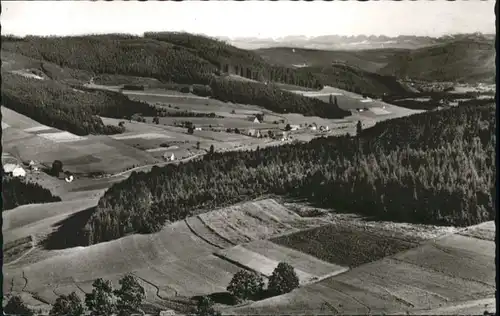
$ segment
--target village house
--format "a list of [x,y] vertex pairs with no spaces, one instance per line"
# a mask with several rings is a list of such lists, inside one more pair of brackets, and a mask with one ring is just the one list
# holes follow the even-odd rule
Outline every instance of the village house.
[[68,184],[69,183],[73,182],[74,178],[73,174],[71,172],[67,171],[65,173],[65,180]]
[[174,161],[176,158],[174,153],[165,153],[164,156],[165,159],[169,161]]
[[290,125],[291,131],[296,131],[300,129],[300,125]]
[[253,129],[249,129],[247,135],[248,133],[248,137],[249,136],[260,138],[261,136],[260,130]]
[[261,123],[257,117],[256,116],[253,120],[253,123]]
[[26,175],[26,171],[20,166],[21,165],[8,163],[3,166],[4,172],[5,174],[9,174],[13,176],[14,177],[25,177]]

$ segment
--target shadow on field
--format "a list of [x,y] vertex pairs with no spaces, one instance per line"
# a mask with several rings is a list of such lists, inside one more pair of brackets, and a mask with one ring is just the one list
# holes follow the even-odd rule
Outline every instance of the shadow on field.
[[[217,304],[232,305],[236,305],[237,303],[236,299],[228,292],[217,292],[205,296],[209,298],[213,301],[213,302]],[[196,301],[200,301],[203,296],[194,296],[192,299]]]
[[84,231],[85,224],[88,220],[96,207],[92,207],[74,214],[67,218],[53,225],[53,227],[58,227],[56,231],[52,232],[42,243],[43,247],[49,250],[56,250],[80,246],[86,246],[86,237]]
[[[213,302],[217,304],[230,305],[238,305],[239,303],[233,295],[232,295],[228,292],[218,292],[207,295],[205,296],[209,298],[213,301]],[[269,298],[273,296],[269,291],[265,290],[264,290],[255,297],[252,298],[252,301],[258,301]],[[191,298],[193,299],[193,300],[198,302],[204,296],[195,296]]]

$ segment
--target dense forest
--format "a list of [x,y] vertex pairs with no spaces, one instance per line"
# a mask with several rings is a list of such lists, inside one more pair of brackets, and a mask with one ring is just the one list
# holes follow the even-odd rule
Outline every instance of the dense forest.
[[3,211],[9,210],[22,205],[36,203],[45,203],[62,201],[59,197],[53,196],[50,191],[34,183],[26,182],[18,178],[4,176],[2,173],[2,195]]
[[317,77],[311,71],[300,69],[270,64],[257,54],[252,51],[237,48],[220,40],[199,35],[196,35],[183,32],[146,32],[144,37],[166,42],[187,48],[199,56],[217,67],[222,72],[235,74],[250,79],[261,81],[271,81],[289,84],[311,88],[321,89],[322,87]]
[[15,52],[29,57],[54,63],[62,67],[75,68],[92,72],[96,74],[119,74],[143,77],[149,77],[168,82],[189,83],[208,83],[211,76],[218,68],[182,47],[160,41],[128,35],[116,35],[108,34],[104,35],[78,36],[72,37],[27,37],[21,41],[2,41],[2,50]]
[[386,94],[393,94],[404,95],[408,93],[407,88],[396,80],[394,77],[381,75],[369,72],[350,66],[342,64],[334,64],[327,67],[309,67],[301,68],[305,71],[311,71],[320,81],[321,85],[326,85],[335,87],[352,92],[373,97],[380,97]]
[[341,109],[337,106],[324,102],[318,99],[305,97],[291,92],[280,90],[273,85],[254,82],[248,82],[220,79],[213,79],[210,85],[213,97],[223,101],[230,101],[235,103],[252,104],[258,105],[275,112],[280,113],[299,113],[308,116],[318,116],[326,118],[342,118],[351,114],[350,112]]
[[111,117],[120,118],[138,113],[149,115],[156,113],[148,104],[131,100],[123,94],[109,91],[96,91],[86,90],[82,87],[75,86],[78,90],[57,81],[33,79],[10,73],[2,73],[2,105],[46,125],[73,133],[77,135],[100,134],[114,134],[123,132],[123,128],[118,126],[105,125],[97,115]]
[[228,72],[252,79],[259,80],[271,80],[313,88],[321,88],[319,81],[312,72],[288,67],[267,64],[258,54],[250,51],[239,49],[224,42],[203,36],[184,33],[166,32],[168,33],[146,33],[144,37],[122,34],[93,35],[68,37],[40,37],[28,36],[24,38],[17,38],[9,36],[2,36],[2,50],[13,52],[36,59],[53,63],[63,67],[80,69],[98,74],[117,74],[141,77],[148,77],[157,79],[163,82],[170,82],[190,84],[208,84],[213,74],[218,75],[222,72]]
[[325,207],[344,210],[384,219],[436,224],[469,225],[493,219],[495,212],[495,109],[494,105],[472,107],[460,107],[381,122],[353,137],[344,136],[317,139],[305,144],[291,144],[245,152],[212,153],[201,160],[155,168],[149,173],[134,173],[126,180],[113,185],[104,195],[84,228],[85,245],[115,239],[134,232],[144,233],[158,231],[166,220],[178,220],[188,216],[198,209],[211,209],[251,199],[266,194],[274,194],[301,197]]

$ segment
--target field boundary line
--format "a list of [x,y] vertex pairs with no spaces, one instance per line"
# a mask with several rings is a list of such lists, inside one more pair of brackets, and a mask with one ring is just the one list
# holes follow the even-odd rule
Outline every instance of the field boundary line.
[[[208,230],[212,232],[217,236],[231,245],[234,246],[238,245],[238,244],[225,237],[220,234],[214,229],[204,221],[200,215],[195,216],[200,220],[200,221]],[[225,248],[220,248],[223,249],[227,249]]]
[[220,249],[224,249],[223,247],[216,244],[203,237],[194,230],[188,222],[188,218],[187,217],[184,221],[189,230],[197,237],[207,243],[215,247]]
[[264,274],[245,265],[229,258],[228,258],[222,254],[215,252],[213,252],[213,255],[234,265],[242,269],[256,273],[256,274],[261,276],[266,279],[268,279],[268,276],[264,275]]

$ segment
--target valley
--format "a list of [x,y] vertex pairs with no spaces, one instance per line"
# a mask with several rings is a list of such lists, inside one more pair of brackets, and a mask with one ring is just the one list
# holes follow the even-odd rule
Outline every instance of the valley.
[[[107,279],[115,290],[122,285],[124,276],[131,276],[145,292],[139,308],[152,316],[166,310],[176,314],[217,315],[200,313],[200,302],[205,298],[220,315],[317,314],[411,314],[469,312],[495,312],[495,212],[496,136],[494,72],[491,39],[471,37],[436,40],[414,48],[385,48],[373,50],[337,51],[274,47],[248,51],[213,38],[181,32],[146,32],[142,36],[119,34],[55,37],[28,37],[2,36],[2,132],[3,198],[8,200],[3,209],[4,302],[17,297],[37,315],[54,315],[53,309],[64,296],[73,293],[83,304],[96,287],[94,280]],[[241,270],[262,278],[262,290],[256,297],[240,299],[227,288]],[[291,268],[298,282],[292,291],[277,293],[270,290],[283,261]]]

